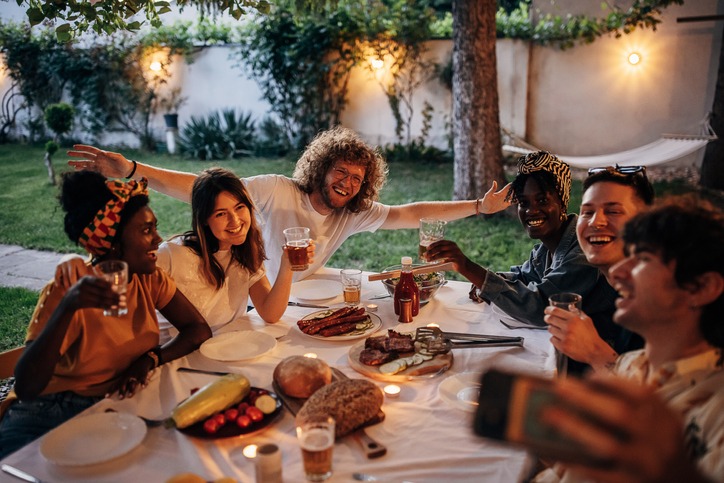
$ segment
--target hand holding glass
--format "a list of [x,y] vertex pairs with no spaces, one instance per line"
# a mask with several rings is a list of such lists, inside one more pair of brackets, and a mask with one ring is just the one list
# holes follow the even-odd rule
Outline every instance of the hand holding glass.
[[303,271],[308,269],[309,263],[307,249],[310,243],[310,229],[306,227],[294,227],[283,230],[286,242],[286,250],[291,266],[291,271]]
[[419,241],[418,255],[421,261],[426,261],[426,253],[428,246],[435,242],[443,239],[445,230],[446,221],[429,218],[420,218]]
[[296,429],[297,436],[301,449],[303,458],[304,468],[307,480],[312,481],[323,481],[332,476],[332,464],[333,450],[335,438],[335,420],[330,417],[319,417],[298,421]]
[[341,282],[343,287],[344,300],[346,305],[359,305],[361,297],[361,270],[353,269],[344,269],[340,271]]
[[112,286],[112,290],[120,295],[119,305],[114,305],[109,309],[104,309],[103,314],[106,316],[121,316],[127,314],[126,295],[128,279],[128,268],[127,263],[119,260],[109,260],[98,263],[95,267],[95,270],[98,276],[110,282]]
[[[582,298],[579,294],[564,292],[551,295],[549,298],[549,305],[553,307],[557,307],[567,311],[580,314],[582,310]],[[565,377],[567,373],[568,361],[568,357],[556,350],[556,366],[559,376]]]

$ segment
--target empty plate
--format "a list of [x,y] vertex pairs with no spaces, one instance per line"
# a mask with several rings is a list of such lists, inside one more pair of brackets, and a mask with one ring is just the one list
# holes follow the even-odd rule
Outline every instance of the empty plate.
[[260,356],[273,349],[276,345],[276,338],[263,332],[255,331],[235,331],[217,335],[206,341],[200,347],[200,351],[205,357],[220,361],[238,361],[250,359]]
[[481,374],[476,372],[467,372],[452,375],[440,383],[438,391],[441,398],[456,408],[467,411],[474,411],[478,404],[478,400],[480,389],[480,382]]
[[40,451],[45,459],[58,465],[67,466],[80,466],[101,463],[126,454],[142,442],[146,434],[146,424],[138,417],[129,413],[113,412],[106,412],[77,417],[70,420],[48,433],[42,440],[40,444]]
[[333,280],[305,280],[291,284],[291,296],[303,300],[317,301],[330,299],[342,294],[342,286],[340,282]]

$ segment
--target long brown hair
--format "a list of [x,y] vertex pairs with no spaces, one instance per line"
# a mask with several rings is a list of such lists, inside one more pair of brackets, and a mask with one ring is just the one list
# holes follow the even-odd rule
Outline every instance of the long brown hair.
[[207,222],[214,210],[217,197],[223,192],[227,192],[249,207],[250,215],[250,225],[245,242],[241,245],[231,247],[232,263],[238,263],[252,273],[256,272],[261,266],[266,257],[262,236],[257,223],[255,215],[256,211],[251,199],[239,178],[231,171],[221,168],[211,168],[201,172],[193,184],[191,205],[192,209],[192,230],[182,234],[183,244],[193,249],[201,259],[201,267],[204,277],[219,290],[225,282],[225,270],[213,256],[219,249],[219,244],[217,239],[213,234]]

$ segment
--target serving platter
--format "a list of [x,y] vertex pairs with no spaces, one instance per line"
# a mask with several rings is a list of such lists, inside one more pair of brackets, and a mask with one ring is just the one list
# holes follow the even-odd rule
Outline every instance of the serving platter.
[[[300,332],[304,336],[320,340],[339,341],[349,341],[364,338],[378,331],[382,326],[382,321],[379,316],[373,313],[366,312],[369,327],[363,330],[358,330],[339,335],[326,337],[318,334],[308,334],[304,332],[295,324],[296,330]],[[307,320],[324,317],[339,309],[339,307],[335,308],[327,309],[314,312],[302,317],[302,320]]]
[[340,282],[332,280],[304,280],[292,284],[290,295],[298,299],[308,301],[317,301],[328,300],[342,294],[342,287]]
[[379,366],[370,366],[360,362],[360,355],[365,347],[365,341],[360,341],[351,347],[348,353],[348,359],[351,367],[358,372],[366,376],[377,380],[389,382],[402,382],[414,380],[422,380],[432,378],[440,375],[452,367],[453,361],[453,355],[452,351],[444,354],[435,355],[432,359],[424,361],[420,364],[409,366],[405,369],[395,374],[387,374],[380,372]]
[[[283,410],[282,403],[278,395],[271,391],[263,390],[275,400],[276,404],[276,408],[272,413],[264,415],[264,417],[261,421],[253,422],[245,428],[241,428],[236,424],[231,422],[221,426],[217,432],[212,434],[206,432],[203,427],[204,423],[203,420],[185,428],[176,429],[182,433],[193,437],[212,440],[236,437],[243,437],[253,435],[263,431],[277,420]],[[261,388],[253,387],[250,389],[258,391],[262,389]]]

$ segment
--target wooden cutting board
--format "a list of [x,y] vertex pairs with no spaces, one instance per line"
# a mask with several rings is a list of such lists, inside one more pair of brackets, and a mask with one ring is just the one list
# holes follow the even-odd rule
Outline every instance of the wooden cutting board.
[[[385,455],[387,451],[386,447],[373,439],[364,431],[364,428],[382,422],[385,418],[384,412],[380,409],[377,415],[368,421],[352,433],[361,443],[366,455],[369,459],[380,457]],[[274,380],[272,383],[274,390],[285,406],[295,417],[306,401],[306,398],[296,398],[288,396],[283,392],[277,383]],[[332,382],[348,379],[347,376],[336,368],[332,368]]]

